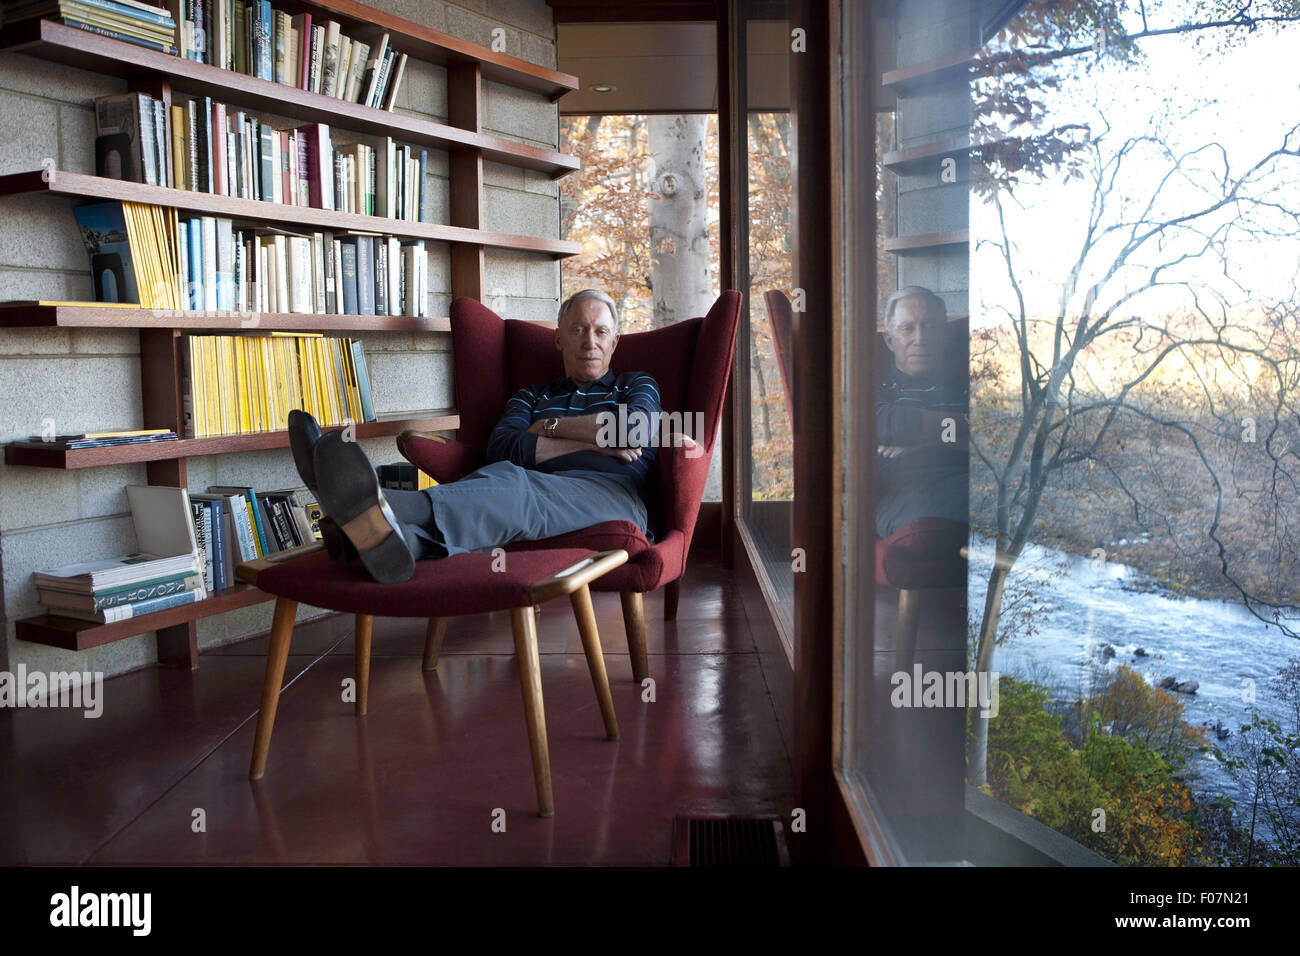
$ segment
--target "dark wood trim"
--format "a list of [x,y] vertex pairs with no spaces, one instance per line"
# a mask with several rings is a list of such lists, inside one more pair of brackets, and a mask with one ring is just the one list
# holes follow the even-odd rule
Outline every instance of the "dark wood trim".
[[463,228],[454,226],[340,212],[311,207],[244,199],[149,185],[57,170],[51,171],[39,170],[0,176],[0,195],[48,194],[93,199],[134,201],[238,219],[307,226],[324,229],[382,233],[395,236],[457,243],[474,243],[489,247],[529,252],[549,253],[553,258],[562,258],[581,253],[580,243]]
[[[531,169],[558,179],[579,168],[578,160],[572,156],[482,132],[481,123],[462,127],[453,121],[446,125],[407,114],[370,107],[181,58],[44,20],[21,23],[5,30],[0,42],[0,50],[10,50],[63,65],[126,78],[145,92],[151,83],[167,82],[175,92],[196,96],[208,96],[227,104],[373,136],[391,136],[411,144],[447,150],[480,149],[490,161]],[[449,75],[457,69],[480,69],[476,63],[449,68]]]
[[450,326],[448,317],[370,316],[342,314],[234,312],[119,308],[91,302],[72,305],[44,305],[36,301],[0,303],[0,328],[111,328],[274,331],[449,332]]
[[612,2],[608,0],[546,0],[552,9],[555,23],[679,22],[717,21],[721,15],[719,8],[727,5],[716,0],[635,0],[631,2]]
[[[81,651],[152,631],[163,631],[178,626],[185,627],[200,618],[270,600],[273,596],[247,584],[237,584],[231,588],[213,594],[203,601],[109,624],[101,624],[48,614],[15,621],[15,635],[17,640],[75,651]],[[160,647],[160,662],[164,648]]]
[[792,0],[790,20],[807,29],[807,54],[790,56],[791,98],[798,160],[793,207],[795,286],[804,290],[806,310],[793,313],[793,341],[796,393],[794,440],[795,499],[794,545],[805,553],[807,571],[795,574],[795,765],[797,797],[811,822],[806,833],[795,835],[802,863],[822,864],[828,861],[830,846],[830,792],[832,788],[832,636],[841,633],[833,614],[836,579],[842,564],[834,550],[833,529],[836,483],[830,463],[834,452],[832,428],[837,403],[829,387],[833,358],[831,283],[833,250],[830,245],[832,156],[830,146],[830,14],[828,0]]
[[[132,463],[180,459],[288,447],[288,432],[283,430],[188,439],[132,445],[74,450],[59,449],[38,441],[20,441],[5,445],[5,464],[62,469],[75,469]],[[384,417],[374,422],[353,425],[357,439],[395,436],[407,429],[422,431],[450,431],[459,428],[459,416],[451,410],[414,413],[402,413],[402,417]],[[342,426],[324,426],[327,431]]]
[[966,246],[969,242],[969,229],[962,229],[935,233],[906,236],[887,237],[884,244],[886,251],[901,254],[926,251],[953,246]]
[[[716,59],[718,104],[720,228],[719,232],[721,287],[725,289],[740,289],[736,267],[736,232],[739,223],[734,182],[734,147],[736,119],[734,115],[732,37],[737,10],[735,2],[722,2],[716,32],[717,52]],[[722,566],[729,569],[734,567],[734,540],[739,501],[737,478],[738,417],[736,413],[737,371],[741,349],[738,341],[724,399],[721,424],[721,478],[722,516],[720,543]]]

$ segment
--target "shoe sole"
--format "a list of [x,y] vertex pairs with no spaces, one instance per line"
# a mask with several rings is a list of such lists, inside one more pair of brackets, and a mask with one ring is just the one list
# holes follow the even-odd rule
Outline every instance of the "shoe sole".
[[400,529],[399,523],[383,497],[377,478],[361,449],[354,444],[327,436],[317,444],[315,462],[320,504],[355,548],[363,565],[373,578],[380,583],[402,583],[414,576],[414,559]]
[[[300,477],[311,492],[317,494],[316,483],[308,478],[315,478],[313,451],[315,444],[322,436],[319,426],[309,414],[295,408],[288,415],[288,430],[292,455]],[[316,432],[315,440],[306,432],[310,429]]]

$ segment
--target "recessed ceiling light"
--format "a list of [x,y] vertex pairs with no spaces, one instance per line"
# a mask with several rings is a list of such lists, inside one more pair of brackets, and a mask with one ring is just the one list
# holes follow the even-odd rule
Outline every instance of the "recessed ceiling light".
[[616,88],[613,84],[596,84],[589,87],[592,92],[601,93],[606,93],[615,92]]

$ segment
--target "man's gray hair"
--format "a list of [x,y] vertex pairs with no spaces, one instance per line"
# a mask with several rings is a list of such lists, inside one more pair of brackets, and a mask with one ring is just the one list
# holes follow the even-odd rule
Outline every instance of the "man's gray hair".
[[914,285],[901,288],[892,294],[887,300],[884,311],[884,326],[886,330],[890,329],[894,314],[898,303],[904,299],[914,297],[922,298],[927,303],[927,308],[936,312],[945,322],[947,318],[946,307],[942,299],[932,291],[922,286]]
[[557,325],[561,322],[565,314],[572,304],[578,301],[586,299],[594,299],[606,305],[610,312],[613,322],[613,334],[619,335],[619,315],[617,307],[613,299],[605,293],[594,289],[584,289],[575,293],[561,304],[557,317]]

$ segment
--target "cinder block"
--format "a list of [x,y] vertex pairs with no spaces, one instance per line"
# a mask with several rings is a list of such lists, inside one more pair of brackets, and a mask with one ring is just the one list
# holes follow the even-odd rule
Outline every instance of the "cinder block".
[[55,103],[35,97],[0,91],[0,128],[5,134],[5,148],[0,151],[0,174],[23,172],[42,168],[44,160],[49,159],[58,164],[58,126],[59,110]]
[[452,407],[454,403],[450,381],[450,356],[444,352],[417,352],[397,353],[381,352],[368,357],[373,399],[376,411],[383,414]]
[[544,67],[551,69],[557,69],[557,61],[556,44],[554,40],[544,36],[538,36],[532,33],[524,32],[521,38],[521,58]]
[[524,187],[525,191],[558,199],[560,182],[552,179],[548,175],[532,170],[521,170],[524,174]]
[[76,476],[79,492],[79,514],[84,519],[129,514],[129,506],[124,489],[128,485],[148,485],[147,470],[145,463],[106,467],[82,469],[68,473]]
[[[0,337],[0,355],[59,354],[68,351],[70,344],[70,331],[65,329],[49,328],[19,328],[6,330]],[[0,287],[4,288],[6,297],[12,296],[16,299],[34,298],[34,296],[15,294],[15,287],[10,281],[10,277],[18,273],[0,270]],[[0,377],[6,367],[0,363]]]
[[926,62],[969,50],[975,46],[975,28],[970,16],[963,14],[939,21],[920,24],[917,29],[900,31],[896,45],[896,62],[906,65]]
[[[5,300],[89,300],[91,288],[88,271],[72,272],[25,268],[7,268],[0,265],[0,285]],[[6,330],[5,336],[0,341],[0,355],[10,351],[8,338],[18,330]]]
[[447,27],[445,3],[431,3],[426,0],[385,0],[382,6],[385,11],[435,30],[442,32],[450,32]]
[[899,236],[920,235],[969,228],[969,195],[967,189],[959,184],[947,184],[900,195],[898,199],[897,224]]
[[505,316],[511,319],[534,321],[544,321],[553,322],[559,305],[558,301],[546,299],[518,298],[507,299]]
[[523,191],[525,187],[524,171],[521,167],[486,161],[483,165],[483,177],[485,186]]
[[486,250],[485,255],[485,268],[484,301],[491,307],[490,300],[506,297],[523,296],[528,294],[527,268],[530,260],[536,256],[526,253],[503,250]]
[[80,495],[77,472],[26,468],[0,468],[0,533],[7,535],[13,532],[73,520],[80,514]]
[[0,442],[42,433],[42,420],[53,419],[56,433],[70,433],[115,427],[138,427],[141,417],[139,359],[109,358],[59,358],[10,358],[4,365],[4,377],[0,385]]
[[440,176],[430,175],[426,177],[427,201],[427,214],[430,221],[434,222],[445,223],[449,220],[450,212],[450,179]]
[[486,229],[516,234],[552,238],[558,236],[558,209],[556,203],[549,197],[485,187],[486,215]]
[[95,122],[93,109],[71,105],[60,105],[58,109],[59,121],[59,143],[58,168],[65,171],[88,174],[94,174],[96,170],[95,151]]
[[445,122],[447,118],[447,92],[445,67],[415,59],[408,59],[399,90],[396,108],[403,109],[440,122]]
[[[933,290],[939,285],[938,255],[928,253],[902,256],[898,257],[898,288],[913,285],[918,285]],[[882,290],[881,297],[882,303],[888,296],[888,292]]]
[[[17,196],[5,198],[3,211],[5,228],[0,230],[0,265],[36,269],[81,272],[86,276],[86,288],[89,293],[89,260],[70,207],[65,201],[46,196]],[[38,161],[26,169],[40,168]],[[56,155],[53,149],[48,155]]]
[[561,264],[558,262],[533,256],[527,265],[527,285],[526,294],[532,298],[552,298],[559,302]]
[[485,102],[484,111],[484,126],[491,131],[555,149],[558,142],[558,108],[539,94],[532,93],[489,81],[484,83]]
[[98,97],[126,92],[126,80],[76,69],[11,52],[0,53],[0,89],[83,105]]
[[906,148],[935,138],[969,132],[971,117],[971,108],[967,86],[963,81],[943,85],[901,99],[896,130],[899,147]]
[[447,6],[446,11],[447,32],[461,39],[469,41],[491,49],[493,42],[493,29],[504,28],[505,54],[519,56],[519,30],[456,6]]
[[[430,246],[428,272],[428,287],[431,294],[450,293],[450,246],[445,243],[435,243]],[[445,307],[429,313],[435,316],[445,316],[449,313]]]
[[71,349],[74,353],[107,356],[116,356],[139,357],[139,341],[138,332],[134,330],[112,329],[73,329],[71,333]]

